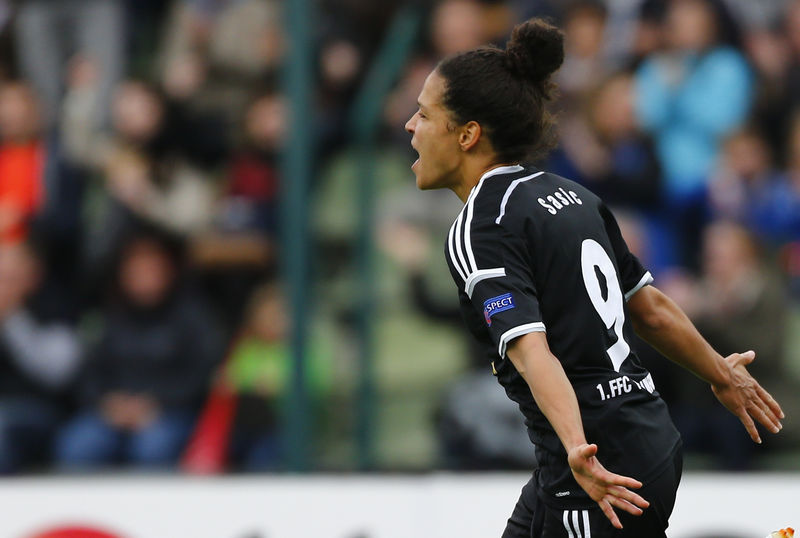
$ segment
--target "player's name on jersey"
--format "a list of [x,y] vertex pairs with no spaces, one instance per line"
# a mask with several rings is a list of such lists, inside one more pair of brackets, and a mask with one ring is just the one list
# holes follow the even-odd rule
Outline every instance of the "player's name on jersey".
[[608,380],[606,383],[600,383],[596,385],[596,389],[598,390],[601,400],[604,401],[629,393],[634,389],[647,391],[653,394],[655,387],[651,375],[649,374],[640,381],[633,380],[625,375]]
[[578,197],[577,193],[571,190],[567,192],[564,188],[560,188],[546,197],[539,197],[537,200],[540,205],[546,209],[550,214],[555,215],[563,208],[572,205],[581,205],[583,204],[582,200]]

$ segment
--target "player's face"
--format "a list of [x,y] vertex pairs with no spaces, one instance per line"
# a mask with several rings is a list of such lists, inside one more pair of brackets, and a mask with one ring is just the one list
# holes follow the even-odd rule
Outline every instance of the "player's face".
[[446,81],[434,70],[427,78],[418,99],[418,110],[406,123],[405,128],[412,136],[411,145],[419,153],[419,158],[410,166],[415,175],[417,187],[423,190],[451,187],[457,184],[457,172],[462,157],[455,123],[451,118],[449,112],[442,103]]

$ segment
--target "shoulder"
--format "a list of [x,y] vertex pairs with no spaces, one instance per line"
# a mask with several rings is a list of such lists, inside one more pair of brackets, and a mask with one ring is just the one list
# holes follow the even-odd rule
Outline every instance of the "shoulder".
[[599,198],[586,188],[573,181],[546,171],[527,168],[521,172],[487,179],[475,195],[475,204],[476,225],[488,225],[495,224],[508,231],[519,232],[521,228],[540,219],[557,214],[566,207],[586,205],[595,206],[600,204]]
[[[495,170],[484,176],[473,191],[466,205],[474,205],[474,213],[478,221],[495,221],[500,222],[504,217],[512,198],[518,198],[520,192],[524,191],[524,186],[540,180],[547,173],[531,167],[514,166],[516,167],[504,167]],[[509,172],[499,173],[494,172],[508,168]]]

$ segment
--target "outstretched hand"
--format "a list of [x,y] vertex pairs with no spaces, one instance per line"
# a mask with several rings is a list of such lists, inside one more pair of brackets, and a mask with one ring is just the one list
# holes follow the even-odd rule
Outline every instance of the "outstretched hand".
[[583,444],[573,447],[568,453],[568,463],[577,482],[598,505],[614,527],[621,529],[622,525],[613,507],[618,508],[634,515],[641,515],[650,503],[638,495],[627,488],[639,489],[642,485],[640,482],[632,478],[614,474],[605,469],[596,457],[598,447],[594,444]]
[[746,369],[746,365],[752,363],[755,358],[755,351],[748,351],[741,354],[735,352],[724,359],[729,369],[729,382],[723,386],[712,385],[712,390],[719,401],[740,419],[753,441],[761,444],[761,439],[753,419],[758,421],[773,433],[778,433],[782,428],[780,421],[785,416],[778,403],[752,376]]

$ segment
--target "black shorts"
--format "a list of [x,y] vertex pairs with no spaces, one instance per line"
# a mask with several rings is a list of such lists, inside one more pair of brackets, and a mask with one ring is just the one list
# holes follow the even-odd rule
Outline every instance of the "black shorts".
[[617,509],[617,513],[624,528],[621,530],[615,529],[597,505],[573,509],[556,508],[545,504],[538,497],[536,475],[523,487],[521,495],[508,522],[502,538],[655,538],[667,537],[665,533],[674,504],[682,472],[682,450],[678,448],[670,463],[654,478],[636,492],[650,502],[650,507],[640,516],[634,516]]

